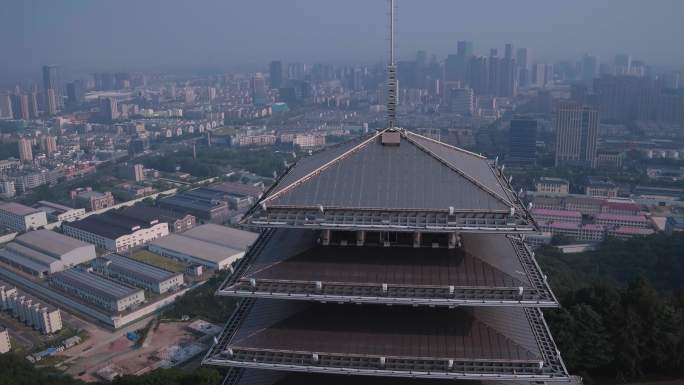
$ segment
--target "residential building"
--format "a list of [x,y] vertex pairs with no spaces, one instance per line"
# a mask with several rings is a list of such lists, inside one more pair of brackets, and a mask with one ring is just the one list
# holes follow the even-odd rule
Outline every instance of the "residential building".
[[531,212],[532,216],[539,222],[552,222],[557,221],[561,222],[582,223],[582,214],[577,211],[555,210],[538,208],[534,208]]
[[94,305],[113,313],[117,313],[136,308],[145,301],[144,291],[142,289],[134,288],[84,270],[73,268],[54,275],[50,277],[50,284],[51,286],[80,299]]
[[48,201],[40,201],[33,207],[39,210],[44,211],[47,215],[48,220],[51,222],[57,221],[62,222],[71,222],[83,218],[86,213],[85,208],[74,208]]
[[510,120],[509,141],[509,148],[508,155],[506,159],[507,163],[522,165],[530,165],[536,163],[536,147],[537,125],[538,120],[520,117]]
[[556,132],[556,151],[555,160],[556,166],[567,165],[575,166],[592,167],[596,167],[596,160],[598,133],[599,113],[595,108],[577,103],[573,101],[561,101],[557,103],[554,114],[554,124]]
[[44,334],[53,334],[59,332],[63,327],[60,310],[51,306],[42,304],[33,297],[25,293],[18,291],[16,287],[0,280],[0,310],[7,311],[20,321]]
[[31,139],[25,138],[20,138],[18,141],[19,157],[22,162],[29,162],[33,161],[32,147],[32,143]]
[[62,224],[62,231],[67,235],[95,245],[104,249],[117,252],[122,252],[134,247],[143,245],[152,240],[169,235],[168,224],[157,219],[145,220],[133,218],[116,211],[108,211],[101,214],[92,215],[77,221]]
[[552,233],[554,235],[561,235],[578,241],[587,242],[599,242],[604,239],[606,231],[605,227],[599,224],[582,224],[574,222],[563,222],[558,221],[554,222],[550,222],[542,224],[541,225],[542,230]]
[[148,290],[158,294],[162,294],[180,287],[184,282],[182,273],[175,273],[117,254],[107,254],[94,260],[92,265],[94,270],[105,276],[121,282]]
[[543,177],[536,181],[535,186],[537,192],[545,194],[566,195],[570,194],[569,193],[569,183],[567,180],[559,178]]
[[607,178],[597,177],[587,177],[587,183],[585,189],[586,195],[591,197],[608,198],[613,198],[617,197],[618,193],[618,187],[611,181]]
[[607,227],[621,227],[644,228],[652,228],[653,226],[652,222],[646,217],[642,215],[621,215],[604,213],[600,213],[595,216],[595,223],[603,225]]
[[13,202],[0,204],[0,224],[18,231],[25,231],[39,228],[47,224],[46,212]]
[[107,208],[115,205],[115,201],[113,195],[108,191],[103,193],[97,191],[93,191],[91,187],[84,188],[86,189],[81,188],[71,191],[70,196],[76,207],[86,208],[89,211],[95,211]]
[[0,354],[8,353],[11,349],[11,343],[8,331],[7,329],[1,326],[0,327]]
[[199,264],[208,268],[219,270],[226,269],[237,260],[243,256],[246,251],[259,235],[254,233],[212,224],[206,224],[194,228],[181,234],[175,234],[150,242],[148,247],[150,251],[171,258],[194,264]]
[[0,196],[7,199],[13,198],[16,194],[16,190],[14,181],[10,180],[3,180],[1,181],[0,182]]
[[0,261],[39,278],[67,269],[94,259],[96,255],[94,245],[48,230],[36,230],[20,235],[0,249]]

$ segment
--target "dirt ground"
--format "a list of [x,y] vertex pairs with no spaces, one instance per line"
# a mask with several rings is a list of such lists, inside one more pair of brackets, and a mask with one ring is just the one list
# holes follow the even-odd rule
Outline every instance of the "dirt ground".
[[119,337],[105,344],[91,348],[84,356],[77,359],[70,367],[67,372],[85,381],[94,381],[99,380],[95,374],[99,369],[112,364],[122,369],[125,374],[141,374],[155,368],[159,361],[157,352],[171,345],[188,343],[197,340],[198,336],[187,330],[188,322],[174,322],[170,323],[160,323],[158,329],[151,328],[144,345],[136,348],[135,343],[126,338],[126,332],[120,331]]

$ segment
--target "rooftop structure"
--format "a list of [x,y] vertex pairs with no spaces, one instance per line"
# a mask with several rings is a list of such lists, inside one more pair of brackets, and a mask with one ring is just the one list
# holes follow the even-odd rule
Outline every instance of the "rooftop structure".
[[258,234],[232,228],[210,224],[206,224],[194,228],[181,234],[173,234],[151,242],[149,246],[150,251],[164,256],[182,260],[194,264],[200,264],[206,267],[220,270],[227,268],[235,261],[243,256],[248,247],[256,240]]
[[94,245],[48,230],[36,230],[19,236],[0,250],[0,260],[25,272],[38,277],[43,277],[94,259],[96,255]]
[[190,192],[182,193],[160,199],[158,203],[160,207],[178,212],[190,214],[200,219],[211,222],[222,222],[227,219],[229,215],[228,203],[211,197],[199,196]]
[[[345,230],[375,230],[385,228],[403,232],[424,231],[436,232],[473,231],[504,232],[522,232],[535,230],[535,224],[499,169],[482,156],[406,131],[383,131],[329,148],[299,161],[268,191],[248,214],[245,224],[255,226]],[[400,183],[412,188],[397,188]],[[398,144],[389,143],[390,139]]]
[[93,263],[93,268],[101,274],[125,283],[161,294],[179,287],[183,284],[183,274],[175,273],[117,254],[109,254],[97,258]]
[[121,210],[120,214],[131,218],[149,222],[155,221],[168,223],[169,231],[172,232],[183,232],[192,228],[196,225],[196,219],[193,215],[177,212],[171,210],[150,206],[143,204],[138,204]]

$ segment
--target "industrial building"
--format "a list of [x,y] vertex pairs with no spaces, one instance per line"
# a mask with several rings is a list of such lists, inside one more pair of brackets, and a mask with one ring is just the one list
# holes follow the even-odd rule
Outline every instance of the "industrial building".
[[53,307],[44,305],[32,297],[24,293],[19,292],[14,286],[0,280],[0,310],[7,311],[11,313],[14,317],[44,334],[52,334],[57,332],[63,328],[60,310]]
[[94,244],[99,247],[116,252],[122,252],[136,246],[142,245],[152,240],[169,235],[168,224],[157,219],[145,220],[131,217],[118,211],[108,211],[102,214],[92,215],[78,221],[62,224],[62,230],[66,235]]
[[134,308],[145,301],[144,290],[131,287],[114,281],[99,275],[77,268],[73,268],[54,275],[50,277],[50,285],[73,296],[113,313],[122,312],[126,310]]
[[39,201],[34,207],[39,210],[44,211],[47,215],[48,220],[52,222],[56,221],[63,222],[69,222],[78,220],[84,217],[86,213],[85,208],[74,208],[47,201]]
[[40,210],[16,203],[12,202],[0,204],[0,224],[18,231],[25,231],[39,228],[47,224],[47,217],[45,212]]
[[0,354],[8,353],[11,349],[11,343],[9,335],[8,330],[1,326],[0,327]]
[[89,261],[96,257],[95,246],[91,244],[48,230],[38,230],[26,233],[17,237],[11,242],[5,245],[0,251],[0,261],[32,275],[41,278]]
[[93,262],[92,266],[94,270],[103,275],[122,282],[151,291],[158,294],[162,294],[182,286],[184,282],[182,273],[175,273],[117,254],[108,254],[104,256],[99,257]]
[[172,211],[167,209],[146,205],[142,203],[139,203],[131,207],[125,208],[120,211],[121,215],[140,220],[151,222],[155,220],[168,223],[169,231],[173,233],[180,233],[188,230],[196,226],[196,218],[190,214]]
[[178,212],[191,214],[197,218],[207,222],[221,223],[229,218],[229,210],[228,203],[224,201],[214,199],[213,196],[209,196],[202,194],[193,193],[194,189],[190,191],[181,193],[160,199],[158,203],[159,207]]
[[235,261],[243,256],[248,247],[256,240],[258,234],[250,232],[212,224],[206,224],[194,228],[181,234],[174,234],[151,242],[148,247],[150,251],[168,257],[194,264],[200,264],[206,267],[219,270],[227,268]]

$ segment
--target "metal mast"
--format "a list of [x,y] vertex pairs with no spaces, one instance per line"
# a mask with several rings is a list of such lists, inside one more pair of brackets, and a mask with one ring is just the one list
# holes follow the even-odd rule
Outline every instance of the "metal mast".
[[387,115],[387,124],[388,128],[395,128],[396,122],[397,89],[397,85],[395,55],[395,0],[389,0],[390,8],[390,61],[388,67],[388,76]]

